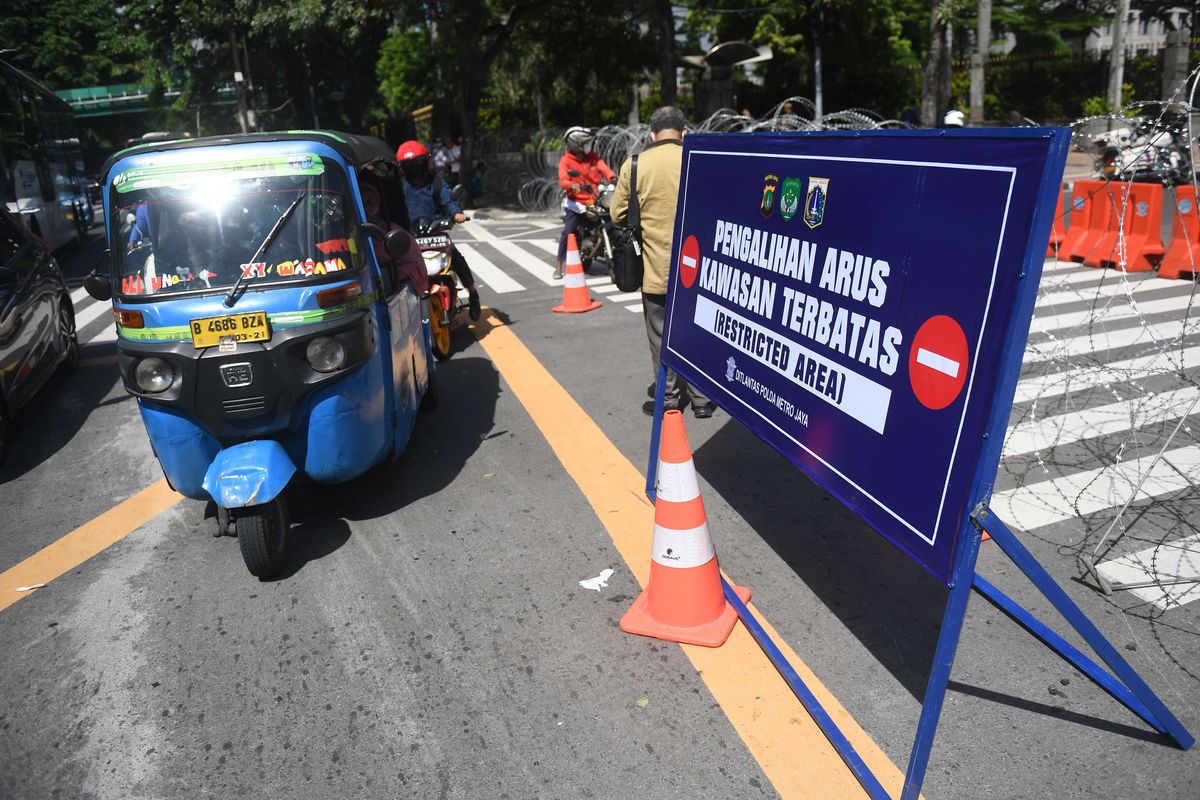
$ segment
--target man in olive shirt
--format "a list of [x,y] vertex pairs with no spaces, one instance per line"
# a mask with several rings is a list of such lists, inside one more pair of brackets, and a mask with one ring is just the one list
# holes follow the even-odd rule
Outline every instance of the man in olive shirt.
[[[642,232],[644,271],[642,290],[643,309],[654,373],[657,377],[659,369],[668,275],[682,161],[682,139],[686,126],[686,118],[678,108],[667,106],[653,111],[650,122],[652,143],[643,150],[638,159],[637,192]],[[706,418],[713,416],[715,405],[672,370],[668,369],[664,403],[666,409],[683,409],[690,401],[695,417]],[[613,218],[622,225],[627,217],[630,192],[631,162],[627,159],[621,168],[611,208]],[[653,415],[654,403],[650,401],[643,404],[644,414]],[[652,397],[656,388],[653,384],[648,390]]]

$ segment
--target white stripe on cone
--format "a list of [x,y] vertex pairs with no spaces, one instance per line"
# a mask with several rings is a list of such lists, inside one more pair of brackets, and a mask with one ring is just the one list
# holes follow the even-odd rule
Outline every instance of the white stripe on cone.
[[585,275],[581,272],[567,272],[564,277],[564,286],[568,288],[585,288]]
[[572,265],[578,265],[582,266],[581,258],[577,249],[568,248],[566,256],[565,264],[569,266]]
[[715,553],[706,521],[699,527],[686,530],[676,530],[664,528],[655,523],[652,547],[652,560],[663,566],[677,568],[691,568],[702,566],[715,557]]
[[701,496],[693,461],[690,457],[686,462],[677,464],[664,462],[660,460],[658,464],[656,493],[658,498],[673,502],[687,502]]

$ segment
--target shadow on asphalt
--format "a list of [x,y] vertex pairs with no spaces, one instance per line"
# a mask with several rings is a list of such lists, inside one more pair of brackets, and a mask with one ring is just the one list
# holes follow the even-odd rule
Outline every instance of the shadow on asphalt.
[[[1136,727],[1042,703],[951,680],[948,684],[949,690],[1023,710],[1071,722],[1095,729],[1134,739],[1167,746],[1173,746],[1173,740],[1150,729]],[[1093,685],[1089,682],[1081,679],[1081,683],[1091,692]]]
[[106,363],[89,363],[87,359],[94,354],[86,346],[81,350],[82,366],[75,374],[56,373],[12,419],[8,454],[0,470],[0,484],[13,480],[36,468],[68,445],[85,424],[92,411],[104,405],[131,400],[123,391],[118,397],[105,401],[105,397],[120,380],[116,367]]
[[[451,484],[480,445],[493,431],[495,411],[499,390],[499,376],[489,360],[458,351],[452,358],[437,365],[439,404],[438,409],[421,412],[406,451],[398,460],[380,465],[359,478],[342,485],[314,487],[312,519],[331,519],[368,520],[382,517],[439,492]],[[471,334],[463,328],[455,333]]]
[[838,617],[845,626],[915,698],[923,698],[947,596],[944,587],[803,474],[739,424],[729,421],[693,453],[697,470],[766,543],[794,570],[798,578]]

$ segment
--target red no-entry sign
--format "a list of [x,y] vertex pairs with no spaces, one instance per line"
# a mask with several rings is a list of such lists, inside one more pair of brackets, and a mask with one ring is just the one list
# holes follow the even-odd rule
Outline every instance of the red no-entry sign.
[[908,361],[910,381],[915,395],[923,405],[932,410],[939,410],[947,407],[957,399],[965,383],[969,364],[969,355],[966,337],[961,326],[949,316],[937,315],[923,323],[913,338]]
[[700,261],[700,250],[697,238],[693,235],[687,237],[680,251],[680,262],[679,266],[680,278],[685,288],[691,288],[696,280]]

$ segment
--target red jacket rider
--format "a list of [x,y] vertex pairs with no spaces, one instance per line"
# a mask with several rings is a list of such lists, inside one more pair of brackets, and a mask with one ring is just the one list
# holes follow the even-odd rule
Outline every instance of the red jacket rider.
[[[560,185],[566,192],[568,198],[587,205],[593,203],[596,198],[595,189],[602,181],[616,181],[616,176],[612,169],[592,150],[582,155],[568,149],[559,162],[558,177]],[[568,175],[568,170],[575,170],[580,173],[578,177]],[[583,189],[588,185],[591,189]]]

